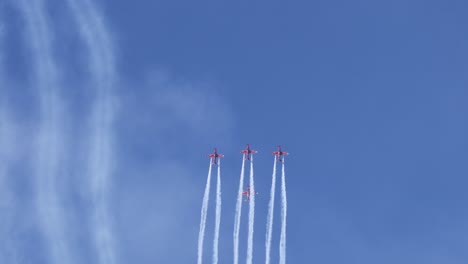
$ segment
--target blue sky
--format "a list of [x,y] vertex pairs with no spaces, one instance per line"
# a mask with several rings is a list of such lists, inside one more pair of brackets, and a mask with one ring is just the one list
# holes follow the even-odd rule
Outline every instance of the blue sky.
[[[134,4],[127,1],[54,0],[7,1],[0,2],[0,237],[0,263],[192,263],[196,261],[200,210],[209,160],[205,157],[215,146],[226,155],[222,164],[223,206],[220,240],[220,263],[231,263],[235,200],[241,163],[240,149],[248,143],[260,151],[255,159],[257,197],[253,263],[264,263],[265,226],[274,151],[278,143],[291,153],[286,160],[288,200],[287,263],[355,264],[386,263],[466,263],[468,259],[467,163],[468,157],[468,30],[467,3],[463,1],[341,1],[140,1]],[[210,205],[205,243],[205,263],[210,263],[215,207]],[[277,202],[272,253],[272,263],[278,263],[279,206]],[[247,239],[247,217],[241,227],[241,264],[244,259]]]

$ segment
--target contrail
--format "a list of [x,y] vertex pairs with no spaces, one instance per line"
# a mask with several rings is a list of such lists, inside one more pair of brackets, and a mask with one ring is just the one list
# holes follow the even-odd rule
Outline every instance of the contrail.
[[216,197],[216,209],[215,216],[216,214],[215,223],[215,230],[213,246],[213,264],[217,264],[218,262],[218,254],[219,234],[221,218],[221,175],[220,170],[221,162],[219,159],[218,164],[217,178]]
[[203,250],[203,244],[205,232],[207,214],[209,198],[211,181],[212,161],[212,159],[210,159],[209,171],[208,172],[207,180],[204,193],[202,206],[201,213],[200,228],[198,242],[198,264],[202,264]]
[[116,79],[115,66],[114,50],[111,39],[102,18],[98,13],[92,1],[87,0],[68,0],[68,3],[72,10],[82,36],[89,50],[90,70],[93,80],[92,85],[96,88],[97,96],[94,106],[91,127],[91,146],[89,158],[89,167],[91,179],[92,197],[95,208],[93,217],[95,240],[99,262],[106,264],[111,264],[116,263],[116,259],[114,245],[115,241],[112,230],[108,208],[109,184],[113,168],[112,159],[113,148],[112,141],[112,128],[114,112],[112,90],[113,86],[117,83]]
[[268,207],[267,225],[266,230],[266,245],[265,243],[266,250],[266,254],[265,263],[268,264],[270,263],[271,242],[272,238],[273,217],[274,213],[275,190],[276,188],[276,166],[277,160],[275,156],[274,159],[274,163],[272,177],[272,183],[270,193],[270,199]]
[[250,196],[249,205],[249,216],[248,235],[247,256],[246,264],[252,264],[253,258],[253,246],[254,224],[255,202],[255,190],[254,181],[253,160],[253,156],[251,156],[250,163],[250,191],[249,198]]
[[285,176],[285,167],[284,162],[285,164],[284,157],[283,158],[282,168],[281,187],[281,226],[280,247],[280,253],[279,251],[280,259],[280,264],[285,264],[286,262],[286,229],[287,207],[286,187]]
[[50,245],[51,263],[74,263],[74,258],[68,244],[69,238],[65,232],[66,226],[63,216],[64,210],[60,202],[56,177],[63,176],[63,170],[62,166],[64,154],[62,132],[61,126],[63,122],[61,102],[58,95],[59,80],[57,67],[52,55],[52,44],[53,37],[49,30],[49,26],[44,9],[44,2],[40,0],[33,1],[19,0],[18,6],[25,18],[27,30],[27,43],[32,49],[34,65],[36,84],[40,93],[40,114],[41,122],[37,134],[37,149],[35,159],[35,169],[37,173],[36,182],[36,203],[39,219],[46,237]]
[[236,207],[235,216],[235,220],[233,237],[234,243],[234,264],[238,264],[238,260],[239,256],[238,252],[239,244],[239,237],[241,220],[242,206],[242,194],[244,182],[245,162],[245,156],[244,154],[242,160],[242,165],[239,183],[239,187],[238,191]]

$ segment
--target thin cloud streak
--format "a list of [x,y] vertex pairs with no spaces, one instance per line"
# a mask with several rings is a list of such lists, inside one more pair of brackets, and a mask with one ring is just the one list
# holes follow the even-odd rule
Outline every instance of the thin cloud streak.
[[38,88],[40,103],[40,123],[36,139],[37,143],[34,161],[35,169],[37,173],[35,186],[36,190],[36,205],[41,225],[50,247],[51,263],[74,263],[74,257],[68,243],[69,239],[66,233],[66,225],[64,217],[64,209],[60,202],[57,177],[63,177],[63,170],[64,144],[62,136],[63,124],[63,108],[58,94],[59,84],[59,73],[52,54],[52,45],[53,39],[44,9],[44,0],[31,1],[19,0],[17,4],[25,19],[27,31],[26,40],[31,49],[34,63],[35,81]]
[[91,84],[96,90],[97,97],[94,106],[91,124],[89,164],[89,175],[91,178],[92,197],[95,208],[93,218],[96,249],[100,263],[108,264],[112,264],[117,262],[115,246],[116,240],[113,234],[111,220],[108,211],[108,203],[110,192],[110,180],[113,168],[113,142],[112,127],[114,116],[114,109],[112,89],[116,82],[114,51],[113,45],[107,29],[102,18],[98,13],[96,8],[92,2],[87,0],[78,1],[68,0],[67,2],[72,10],[80,31],[85,43],[89,50],[90,70],[93,81]]

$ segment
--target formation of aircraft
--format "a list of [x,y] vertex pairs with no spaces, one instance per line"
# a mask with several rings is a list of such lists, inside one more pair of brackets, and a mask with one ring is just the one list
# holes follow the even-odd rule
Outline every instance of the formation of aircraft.
[[[251,160],[252,154],[258,153],[258,151],[250,148],[250,144],[246,144],[246,149],[241,150],[241,153],[245,154],[245,160]],[[288,152],[282,151],[281,145],[278,145],[278,150],[272,153],[273,155],[277,156],[277,161],[282,162],[283,162],[283,158],[284,156],[289,154]],[[218,163],[218,158],[220,158],[224,157],[224,155],[217,152],[217,148],[214,148],[214,153],[208,155],[208,157],[212,158],[213,160],[212,164],[217,165]]]
[[[245,160],[251,160],[252,154],[258,153],[258,151],[250,148],[250,144],[246,144],[246,149],[242,150],[241,149],[241,153],[245,154]],[[218,159],[224,157],[224,154],[218,153],[217,148],[214,148],[214,152],[208,155],[208,157],[212,158],[212,162],[213,166],[218,164]],[[289,154],[288,152],[282,151],[281,145],[279,145],[277,151],[271,153],[277,157],[277,161],[282,162],[283,162],[283,160],[284,156]],[[246,196],[245,202],[246,201],[247,203],[250,199],[250,196],[258,194],[258,192],[254,192],[256,191],[250,189],[250,186],[247,186],[247,190],[241,193]]]
[[252,190],[251,192],[250,185],[248,185],[247,188],[247,190],[241,193],[246,196],[245,202],[248,202],[250,199],[250,195],[255,195],[259,193]]

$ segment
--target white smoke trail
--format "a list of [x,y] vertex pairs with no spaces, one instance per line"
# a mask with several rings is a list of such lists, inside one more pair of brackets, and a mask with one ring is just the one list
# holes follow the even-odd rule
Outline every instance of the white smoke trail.
[[255,190],[254,181],[253,160],[253,156],[251,156],[250,163],[250,191],[249,198],[250,196],[249,207],[249,214],[248,235],[247,256],[246,264],[252,264],[253,258],[253,245],[254,225],[255,203]]
[[270,193],[270,199],[268,207],[267,223],[266,232],[266,245],[265,243],[266,250],[266,254],[265,263],[268,264],[270,263],[271,242],[272,238],[272,229],[273,225],[274,207],[275,196],[276,182],[276,166],[277,160],[275,155],[274,159],[274,163],[272,177],[272,183]]
[[93,85],[97,92],[97,98],[94,107],[92,119],[90,144],[89,167],[91,179],[92,199],[95,207],[93,218],[96,249],[100,263],[109,264],[116,263],[115,248],[115,239],[112,232],[111,221],[108,211],[109,184],[113,166],[112,161],[113,146],[112,127],[114,111],[113,103],[112,88],[117,82],[116,80],[114,50],[108,31],[101,17],[92,2],[88,0],[68,0],[68,3],[72,10],[82,36],[89,50],[90,69],[93,79]]
[[280,246],[280,253],[279,251],[280,259],[280,264],[285,264],[286,262],[286,228],[287,206],[286,188],[285,175],[285,167],[284,162],[285,164],[284,156],[283,159],[282,167],[281,188],[281,225]]
[[44,9],[44,2],[40,0],[32,1],[21,0],[17,2],[26,21],[27,33],[27,41],[32,49],[37,86],[40,93],[40,115],[41,121],[37,136],[37,149],[35,158],[36,184],[36,204],[41,225],[50,246],[52,263],[73,263],[74,258],[68,244],[68,237],[65,232],[66,226],[64,219],[64,210],[60,202],[57,181],[58,176],[63,176],[63,167],[64,147],[62,125],[64,121],[62,115],[63,111],[58,94],[59,80],[57,67],[52,55],[52,37]]
[[215,223],[215,229],[213,247],[213,264],[217,264],[218,262],[218,252],[219,238],[219,234],[221,219],[221,175],[220,170],[221,162],[219,159],[218,164],[217,178],[216,197],[216,209],[215,216],[216,214]]
[[238,260],[239,256],[238,252],[239,244],[239,237],[241,220],[242,206],[242,194],[244,182],[245,162],[245,155],[244,153],[242,160],[242,165],[239,183],[239,186],[237,198],[235,216],[234,231],[233,235],[234,245],[234,264],[238,264]]
[[209,171],[208,172],[207,180],[204,193],[202,205],[201,214],[200,226],[198,242],[198,264],[202,264],[203,252],[203,246],[205,231],[207,214],[209,198],[211,181],[212,161],[212,159],[210,159]]

